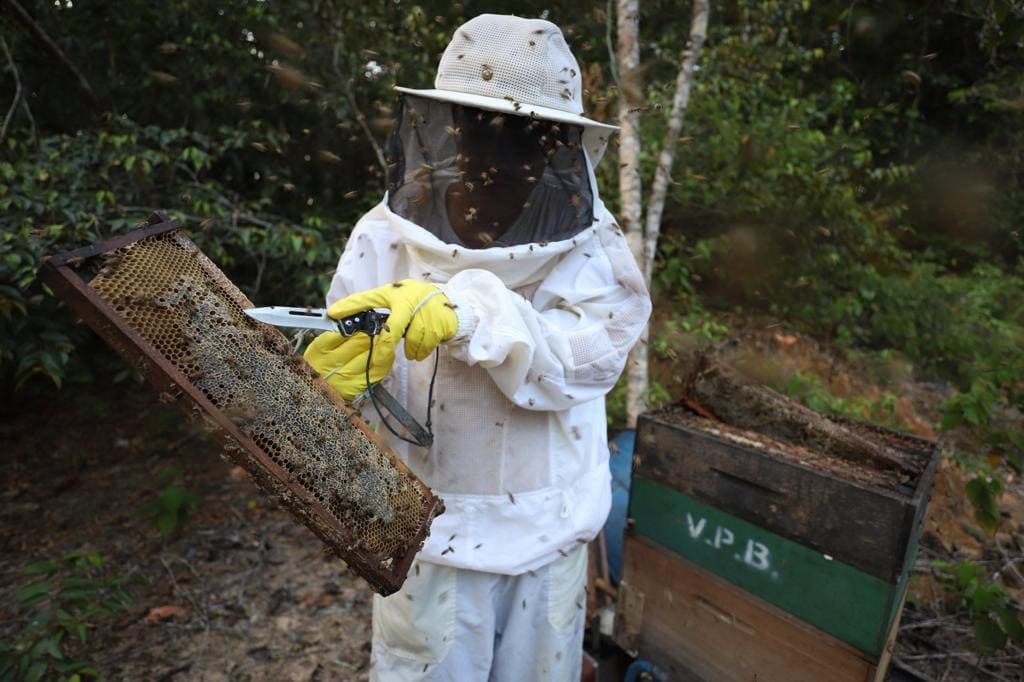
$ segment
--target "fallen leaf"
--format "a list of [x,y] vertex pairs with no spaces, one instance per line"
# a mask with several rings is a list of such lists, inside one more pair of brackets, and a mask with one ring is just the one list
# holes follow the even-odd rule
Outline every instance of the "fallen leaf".
[[794,345],[798,341],[798,337],[791,335],[782,334],[776,333],[773,338],[782,346],[786,347]]
[[152,608],[145,617],[145,623],[152,623],[169,619],[178,616],[185,616],[185,611],[181,607],[170,605]]

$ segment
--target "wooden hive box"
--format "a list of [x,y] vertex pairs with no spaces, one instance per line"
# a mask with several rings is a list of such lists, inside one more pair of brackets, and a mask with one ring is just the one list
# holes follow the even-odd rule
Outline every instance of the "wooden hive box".
[[916,470],[914,475],[872,469],[699,417],[680,405],[640,417],[630,497],[630,527],[626,540],[615,636],[621,645],[669,671],[671,679],[743,680],[867,680],[884,676],[891,644],[914,561],[939,456],[937,443],[862,424],[845,424],[896,448]]

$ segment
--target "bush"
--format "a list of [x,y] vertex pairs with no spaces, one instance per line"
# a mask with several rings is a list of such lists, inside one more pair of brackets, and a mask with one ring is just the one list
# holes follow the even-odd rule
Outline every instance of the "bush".
[[23,572],[33,580],[18,590],[16,608],[24,622],[21,630],[0,642],[0,681],[17,680],[31,682],[44,679],[65,682],[77,682],[84,677],[99,677],[99,673],[89,661],[80,658],[89,638],[89,633],[98,623],[121,614],[132,600],[126,589],[134,579],[104,570],[104,559],[96,553],[72,552],[58,559],[39,561],[24,567]]
[[9,140],[10,161],[0,161],[0,208],[11,228],[0,232],[0,373],[6,385],[21,386],[37,375],[60,387],[86,334],[37,277],[39,267],[46,256],[112,237],[136,227],[153,210],[161,207],[188,226],[200,247],[235,279],[252,299],[314,304],[322,298],[330,271],[339,254],[348,225],[334,223],[318,208],[309,208],[293,219],[268,212],[287,193],[285,178],[266,182],[246,199],[231,189],[239,168],[262,169],[268,178],[276,177],[263,164],[252,143],[271,146],[287,142],[278,132],[265,129],[257,121],[248,127],[224,129],[212,137],[184,129],[166,129],[140,125],[123,117],[113,117],[101,128],[72,135],[55,135],[42,138],[37,148],[25,141]]
[[183,477],[181,470],[174,468],[164,468],[157,474],[157,481],[162,488],[156,498],[141,505],[135,512],[140,516],[147,519],[150,527],[158,529],[165,538],[189,523],[192,514],[202,503],[202,499],[194,493],[178,485]]

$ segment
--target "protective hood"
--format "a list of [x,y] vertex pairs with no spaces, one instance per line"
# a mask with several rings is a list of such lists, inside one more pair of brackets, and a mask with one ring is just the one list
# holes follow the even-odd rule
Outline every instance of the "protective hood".
[[583,126],[491,111],[405,94],[386,152],[388,167],[388,208],[395,214],[425,230],[444,243],[471,249],[481,249],[565,241],[594,225],[595,201],[592,172],[582,143]]

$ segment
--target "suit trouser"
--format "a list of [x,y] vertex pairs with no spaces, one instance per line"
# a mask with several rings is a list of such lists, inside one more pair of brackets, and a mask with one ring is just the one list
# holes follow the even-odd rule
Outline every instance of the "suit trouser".
[[586,545],[581,545],[533,573],[512,576],[453,568],[416,560],[402,589],[386,598],[375,595],[373,606],[373,635],[370,680],[382,682],[429,681],[473,682],[526,682],[531,680],[578,681],[581,667],[587,556]]

